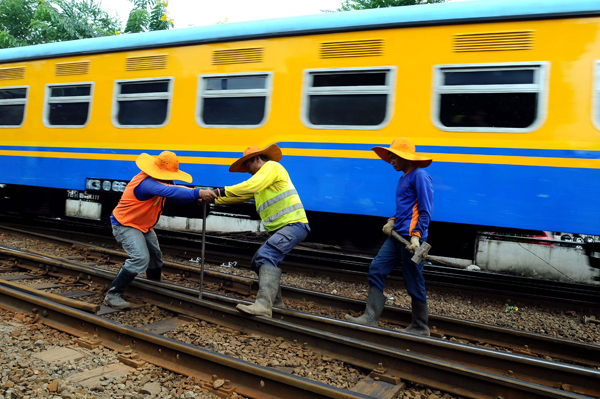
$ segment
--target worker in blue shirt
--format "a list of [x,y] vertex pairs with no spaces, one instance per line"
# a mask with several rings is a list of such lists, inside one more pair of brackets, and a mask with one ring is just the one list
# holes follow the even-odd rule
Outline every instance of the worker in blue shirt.
[[411,259],[412,255],[428,237],[428,229],[433,209],[433,194],[432,179],[424,169],[431,164],[432,160],[415,153],[415,146],[409,138],[399,137],[393,141],[390,147],[374,147],[373,149],[379,157],[393,166],[396,171],[403,172],[396,190],[396,210],[395,217],[389,219],[383,229],[384,234],[391,235],[392,229],[411,243],[407,246],[392,237],[387,239],[370,265],[368,278],[369,282],[369,290],[365,313],[359,317],[346,316],[348,321],[371,326],[377,326],[379,318],[383,310],[386,298],[383,293],[386,278],[401,261],[405,286],[411,298],[412,324],[403,331],[408,333],[429,336],[427,302],[424,278],[422,274],[423,261],[416,265]]

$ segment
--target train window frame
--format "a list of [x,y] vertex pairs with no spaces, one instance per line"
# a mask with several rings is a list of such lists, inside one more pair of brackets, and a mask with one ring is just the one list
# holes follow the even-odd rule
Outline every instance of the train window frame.
[[[234,73],[206,74],[198,75],[197,97],[195,115],[196,121],[199,126],[203,128],[242,129],[254,129],[263,127],[269,119],[271,111],[271,106],[273,86],[274,74],[271,70],[262,72]],[[244,125],[208,124],[203,121],[202,115],[204,98],[245,97],[259,96],[265,96],[265,109],[263,117],[260,123],[251,125]],[[266,76],[265,89],[246,89],[219,91],[220,90],[210,91],[206,90],[206,82],[211,78],[236,77],[247,77]]]
[[[395,99],[397,66],[377,66],[375,67],[330,68],[307,69],[303,71],[302,98],[302,102],[300,110],[300,119],[305,126],[312,129],[345,130],[380,130],[388,126],[393,117],[394,111],[393,106]],[[356,94],[387,94],[386,111],[385,117],[381,123],[377,125],[323,125],[313,124],[310,120],[309,116],[310,108],[310,95],[343,95],[345,94],[349,95]],[[370,72],[377,73],[386,72],[385,85],[381,88],[373,86],[343,86],[313,87],[314,77],[315,75],[352,73],[356,72]]]
[[594,81],[592,85],[592,100],[591,105],[592,107],[591,112],[592,122],[596,129],[600,131],[600,110],[598,109],[600,106],[600,60],[594,60]]
[[[112,106],[111,115],[111,120],[114,127],[127,129],[144,128],[161,128],[167,125],[170,120],[173,101],[174,81],[175,79],[172,75],[167,77],[142,78],[132,79],[122,79],[114,81]],[[153,100],[164,100],[167,99],[167,107],[165,121],[161,124],[122,125],[118,121],[119,113],[120,109],[119,105],[119,101]],[[138,83],[146,82],[151,83],[157,81],[168,81],[168,90],[164,92],[138,93],[130,94],[121,94],[121,84],[140,82]]]
[[[73,83],[57,83],[47,84],[45,87],[45,92],[42,119],[43,123],[46,128],[56,128],[79,129],[84,128],[90,123],[93,107],[94,82],[77,82]],[[83,103],[86,99],[89,104],[87,117],[85,123],[80,125],[54,125],[50,123],[49,116],[51,103]],[[73,86],[90,86],[90,94],[85,96],[52,97],[51,95],[52,89],[57,88],[70,87]]]
[[[492,133],[529,133],[537,130],[546,122],[548,111],[549,77],[550,73],[550,62],[544,61],[530,62],[490,63],[464,64],[454,64],[434,65],[431,116],[431,120],[435,127],[441,131],[473,133],[483,132]],[[525,128],[489,127],[449,127],[442,124],[440,118],[441,94],[468,93],[516,93],[538,93],[538,104],[537,111],[533,123]],[[506,70],[517,70],[520,69],[533,69],[534,83],[530,84],[497,84],[475,85],[453,85],[445,86],[441,84],[444,80],[444,72],[450,70],[457,72],[493,71]]]
[[27,86],[14,86],[0,87],[0,90],[21,89],[25,89],[26,93],[25,98],[21,99],[0,99],[0,105],[19,105],[23,104],[24,106],[23,115],[23,119],[20,125],[1,125],[0,123],[0,128],[5,129],[12,129],[19,128],[23,126],[25,122],[27,114],[27,108],[30,89],[29,91],[30,86],[26,85]]

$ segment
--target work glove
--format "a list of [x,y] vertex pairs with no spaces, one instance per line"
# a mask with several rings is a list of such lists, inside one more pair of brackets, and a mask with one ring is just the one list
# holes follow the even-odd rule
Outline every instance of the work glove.
[[394,228],[395,220],[395,218],[390,218],[387,223],[383,226],[382,230],[386,235],[391,236],[392,232]]
[[410,245],[408,245],[407,244],[406,249],[412,253],[414,253],[420,246],[419,236],[413,235],[410,239]]

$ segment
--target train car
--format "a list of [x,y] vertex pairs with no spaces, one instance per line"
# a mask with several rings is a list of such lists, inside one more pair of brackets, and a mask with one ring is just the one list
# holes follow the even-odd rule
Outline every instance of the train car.
[[125,184],[138,170],[133,161],[140,152],[156,155],[166,149],[177,152],[183,169],[193,175],[195,186],[233,185],[246,177],[226,171],[247,146],[276,143],[283,149],[283,163],[291,174],[317,233],[340,237],[353,231],[365,238],[378,235],[380,221],[394,213],[394,191],[399,175],[370,150],[375,145],[389,145],[396,136],[408,136],[416,143],[418,151],[435,160],[428,170],[434,181],[435,197],[431,238],[446,243],[484,226],[491,231],[506,228],[600,235],[600,3],[586,0],[485,0],[325,14],[107,37],[0,50],[0,177],[3,209],[64,217],[68,199],[87,199],[100,219],[106,219]]

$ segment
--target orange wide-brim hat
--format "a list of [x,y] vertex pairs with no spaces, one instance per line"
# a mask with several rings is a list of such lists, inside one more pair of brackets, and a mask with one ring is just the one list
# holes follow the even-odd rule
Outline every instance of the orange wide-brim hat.
[[245,167],[244,162],[250,159],[259,155],[265,155],[272,161],[279,162],[282,158],[282,153],[280,148],[276,144],[272,144],[261,150],[259,147],[255,146],[248,147],[243,153],[243,156],[232,164],[229,169],[230,172],[249,172],[249,170]]
[[146,153],[140,154],[136,160],[136,165],[144,172],[155,179],[162,180],[176,180],[191,183],[192,181],[192,176],[185,172],[179,170],[179,163],[176,154],[170,151],[164,151],[156,158]]
[[391,164],[389,153],[391,152],[398,156],[398,157],[418,163],[418,166],[424,168],[428,166],[432,163],[432,159],[418,155],[416,152],[414,143],[409,139],[405,137],[397,137],[392,143],[389,148],[385,147],[373,147],[372,150],[383,160]]

